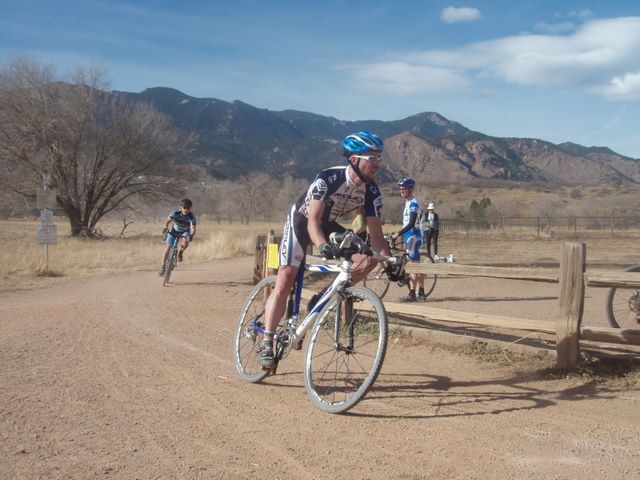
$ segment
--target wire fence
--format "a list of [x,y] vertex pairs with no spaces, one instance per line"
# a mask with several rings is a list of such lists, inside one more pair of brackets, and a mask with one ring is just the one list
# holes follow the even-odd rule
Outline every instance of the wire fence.
[[[598,236],[614,234],[625,234],[640,235],[640,217],[619,216],[497,216],[484,219],[464,219],[440,218],[440,232],[470,235],[504,234],[535,238],[546,238],[559,236],[568,238],[591,234]],[[242,223],[238,217],[224,213],[202,215],[203,219],[219,224],[238,224]],[[278,223],[283,219],[278,216],[257,214],[251,218],[250,223]],[[346,221],[342,224],[348,227],[349,223]]]
[[614,234],[618,232],[633,232],[640,231],[640,217],[616,216],[559,216],[555,217],[547,216],[537,216],[535,217],[498,217],[479,220],[453,219],[440,218],[440,230],[446,232],[458,232],[467,234],[494,231],[515,231],[537,237],[543,237],[563,234],[576,236],[585,232]]

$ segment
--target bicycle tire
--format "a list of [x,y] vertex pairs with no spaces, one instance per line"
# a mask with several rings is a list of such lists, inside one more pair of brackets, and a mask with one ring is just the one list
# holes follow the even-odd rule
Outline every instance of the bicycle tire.
[[386,294],[389,288],[390,284],[390,280],[385,270],[385,266],[381,264],[371,272],[369,274],[363,281],[363,285],[371,290],[375,293],[382,299]]
[[[609,289],[606,300],[607,318],[610,326],[614,328],[635,329],[640,329],[640,290],[636,288],[626,288],[614,287]],[[626,272],[640,272],[640,265],[636,265],[623,270]]]
[[[433,291],[436,285],[437,279],[437,275],[433,274],[427,274],[423,274],[424,282],[424,288],[425,286],[424,293],[427,298]],[[426,255],[427,262],[435,263],[432,257]]]
[[168,258],[167,259],[165,267],[165,272],[163,282],[163,286],[166,286],[170,281],[171,275],[174,268],[175,267],[176,257],[177,254],[172,250]]
[[[360,286],[353,286],[348,288],[324,308],[311,330],[305,355],[304,374],[305,388],[312,402],[323,411],[331,413],[341,413],[347,411],[359,402],[369,390],[377,378],[383,363],[387,347],[388,327],[386,312],[380,298],[370,289]],[[344,304],[348,313],[348,321],[341,320],[339,332],[342,337],[336,339],[336,313],[343,309]],[[342,338],[349,340],[352,345],[343,345],[339,342]]]
[[234,362],[237,373],[244,381],[251,383],[259,382],[269,375],[268,371],[262,370],[257,354],[258,348],[261,342],[261,336],[253,327],[253,320],[260,322],[260,317],[264,315],[264,306],[267,296],[274,287],[276,282],[276,276],[269,276],[260,281],[253,289],[246,300],[241,313],[240,319],[236,328],[234,343]]

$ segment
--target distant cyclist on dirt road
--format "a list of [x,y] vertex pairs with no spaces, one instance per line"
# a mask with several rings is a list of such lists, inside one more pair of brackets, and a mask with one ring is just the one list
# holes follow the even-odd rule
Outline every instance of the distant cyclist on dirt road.
[[191,210],[193,205],[192,200],[185,198],[179,202],[179,207],[170,214],[166,221],[162,232],[165,237],[165,241],[167,245],[163,255],[162,265],[158,275],[164,276],[167,258],[171,250],[175,243],[180,241],[180,248],[178,254],[178,261],[182,261],[184,252],[188,247],[196,232],[197,219]]

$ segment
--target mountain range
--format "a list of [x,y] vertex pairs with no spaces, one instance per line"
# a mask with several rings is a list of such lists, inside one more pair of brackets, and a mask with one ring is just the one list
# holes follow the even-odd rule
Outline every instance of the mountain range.
[[311,178],[321,169],[344,162],[341,156],[340,140],[354,131],[365,129],[372,131],[385,138],[384,165],[378,176],[387,181],[407,176],[425,184],[472,183],[483,180],[505,180],[557,185],[591,185],[604,183],[640,185],[640,160],[623,156],[605,147],[587,147],[571,143],[554,144],[540,139],[492,137],[469,129],[434,112],[419,113],[401,120],[389,121],[372,120],[348,121],[295,110],[274,111],[258,108],[239,101],[228,102],[212,98],[194,98],[172,88],[154,87],[140,93],[112,92],[133,100],[149,103],[169,117],[176,128],[196,135],[197,140],[190,154],[179,162],[199,166],[215,177],[226,179],[253,172],[264,172],[279,176],[289,174],[295,177]]

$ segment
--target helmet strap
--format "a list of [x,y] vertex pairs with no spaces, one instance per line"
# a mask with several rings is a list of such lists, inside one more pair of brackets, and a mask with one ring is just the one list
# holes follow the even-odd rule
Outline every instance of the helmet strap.
[[355,163],[349,162],[352,168],[356,174],[364,184],[367,184],[371,182],[371,179],[368,179],[363,175],[358,166],[360,159],[358,159]]

